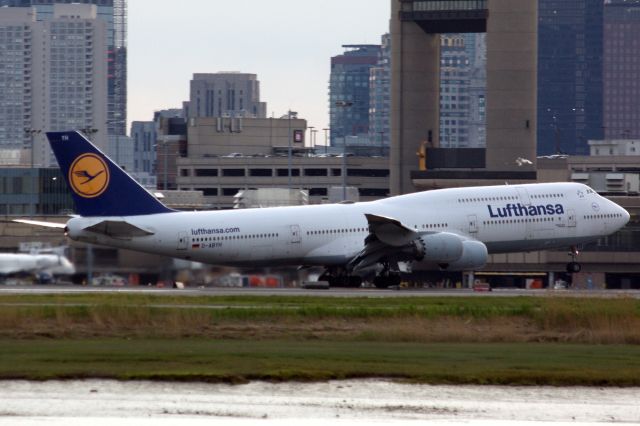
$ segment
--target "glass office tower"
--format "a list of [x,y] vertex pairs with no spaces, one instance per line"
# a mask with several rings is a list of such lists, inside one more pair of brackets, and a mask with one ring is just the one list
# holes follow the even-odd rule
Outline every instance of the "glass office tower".
[[603,139],[603,16],[604,2],[600,0],[580,0],[576,1],[554,0],[539,0],[538,79],[538,126],[537,133],[538,155],[563,154],[589,155],[588,139]]
[[381,45],[343,45],[347,50],[344,54],[331,58],[331,71],[329,92],[330,102],[330,110],[331,146],[341,145],[344,138],[351,136],[369,137],[370,81],[371,69],[377,66],[381,49]]

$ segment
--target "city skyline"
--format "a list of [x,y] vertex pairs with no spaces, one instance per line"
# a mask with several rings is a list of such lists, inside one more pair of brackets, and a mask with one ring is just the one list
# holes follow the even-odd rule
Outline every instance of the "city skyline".
[[154,111],[181,106],[189,97],[189,83],[195,73],[210,73],[232,71],[256,74],[261,83],[262,100],[268,104],[267,116],[282,116],[291,108],[318,129],[329,125],[329,108],[328,87],[331,57],[341,53],[343,44],[354,43],[379,44],[381,35],[387,32],[390,14],[388,0],[353,0],[347,3],[331,0],[323,2],[321,10],[301,9],[295,0],[275,0],[267,5],[256,0],[244,0],[228,3],[199,0],[188,0],[182,8],[176,8],[164,1],[139,0],[129,3],[129,122],[152,120]]

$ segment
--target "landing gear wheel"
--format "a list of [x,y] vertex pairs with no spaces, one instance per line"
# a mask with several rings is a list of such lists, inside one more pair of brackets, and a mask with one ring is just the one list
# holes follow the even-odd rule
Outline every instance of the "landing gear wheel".
[[579,254],[578,248],[574,246],[572,247],[571,248],[571,253],[570,251],[569,255],[571,258],[571,262],[568,263],[566,269],[568,273],[579,273],[581,270],[581,264],[576,261]]
[[362,286],[363,281],[361,277],[359,276],[350,276],[346,278],[348,282],[348,287],[353,288],[358,288]]
[[330,287],[337,288],[342,288],[347,287],[345,280],[341,277],[330,276],[327,281],[329,282]]
[[381,276],[376,276],[373,282],[375,286],[376,287],[380,289],[385,289],[389,287],[389,283],[387,281],[387,277]]
[[571,262],[569,264],[568,262],[566,269],[568,274],[569,273],[579,273],[581,270],[581,264],[577,262]]
[[322,276],[320,278],[324,280],[329,282],[330,287],[341,288],[356,288],[361,287],[363,281],[361,277],[357,276],[349,276],[345,275],[333,276],[327,275],[326,277]]
[[379,275],[374,278],[374,284],[377,288],[384,289],[395,286],[399,286],[401,282],[401,276],[398,274],[391,274],[389,275]]

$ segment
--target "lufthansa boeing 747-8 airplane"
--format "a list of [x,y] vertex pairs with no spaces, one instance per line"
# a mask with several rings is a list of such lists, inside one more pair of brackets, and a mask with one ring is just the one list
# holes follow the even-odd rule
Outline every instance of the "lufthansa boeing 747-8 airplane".
[[[78,132],[47,133],[52,148],[73,195],[79,216],[70,219],[66,225],[59,225],[71,239],[88,243],[128,249],[219,265],[281,265],[322,266],[327,268],[321,278],[336,286],[359,286],[364,275],[375,271],[374,283],[381,288],[399,283],[398,262],[411,262],[453,271],[472,271],[485,267],[489,253],[521,252],[563,247],[572,248],[573,260],[567,267],[569,272],[579,272],[580,266],[575,260],[575,246],[592,241],[615,232],[627,224],[630,216],[626,210],[599,195],[589,187],[578,183],[560,183],[444,189],[393,197],[371,202],[225,211],[181,212],[168,209]],[[22,222],[41,225],[46,223],[23,220]]]

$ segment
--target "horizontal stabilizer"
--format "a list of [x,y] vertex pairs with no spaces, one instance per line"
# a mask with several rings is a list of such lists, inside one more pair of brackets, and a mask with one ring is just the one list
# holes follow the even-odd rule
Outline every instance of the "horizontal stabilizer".
[[124,221],[105,220],[94,225],[88,227],[83,230],[100,234],[115,238],[128,238],[149,236],[155,233],[143,229]]
[[38,221],[23,219],[14,219],[13,222],[25,224],[30,225],[50,228],[63,229],[67,226],[63,223],[48,222],[42,221]]

